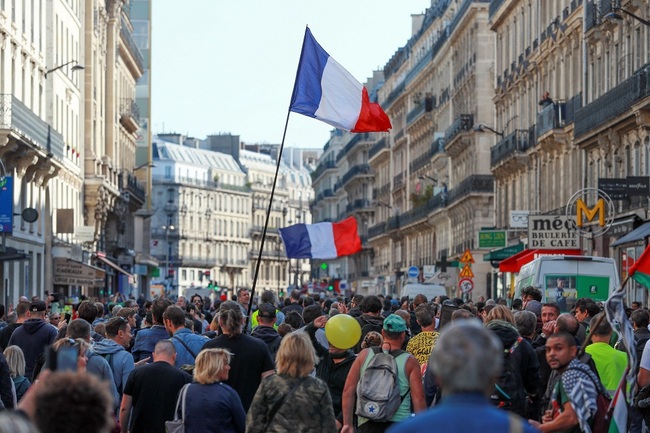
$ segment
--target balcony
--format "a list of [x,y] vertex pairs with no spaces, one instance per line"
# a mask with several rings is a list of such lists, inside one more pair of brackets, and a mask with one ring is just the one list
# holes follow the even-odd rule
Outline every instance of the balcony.
[[393,179],[393,188],[396,189],[400,188],[405,185],[403,183],[404,174],[402,173],[398,173],[400,174],[395,175]]
[[575,119],[575,115],[578,110],[582,107],[582,91],[566,101],[565,114],[565,125],[569,124],[574,123]]
[[410,172],[413,173],[422,168],[426,166],[431,160],[433,156],[439,153],[444,153],[444,139],[441,137],[434,140],[431,144],[429,149],[423,154],[414,159],[409,165]]
[[370,166],[367,164],[360,164],[354,166],[349,170],[345,174],[336,184],[335,190],[342,188],[356,177],[362,177],[366,178],[369,176],[373,176]]
[[474,124],[473,119],[473,115],[469,114],[462,114],[456,118],[449,128],[445,132],[445,142],[448,144],[452,142],[457,136],[463,132],[471,131]]
[[414,109],[410,111],[407,115],[407,125],[411,125],[422,116],[425,112],[425,104],[421,101],[417,104]]
[[318,202],[326,198],[333,197],[334,197],[334,191],[330,188],[331,189],[326,189],[317,194],[316,199],[315,197],[314,203]]
[[632,76],[620,84],[579,110],[575,114],[575,121],[574,136],[578,138],[587,134],[594,133],[603,128],[609,123],[622,116],[629,110],[632,105],[649,96],[650,96],[650,81],[647,76],[650,72],[650,64],[646,64]]
[[405,81],[403,81],[393,89],[388,96],[381,104],[381,105],[384,109],[388,109],[396,99],[400,96],[404,94],[405,86]]
[[388,138],[387,137],[383,137],[383,138],[373,145],[369,151],[368,158],[371,159],[382,152],[384,150],[390,149],[390,142]]
[[136,133],[139,128],[140,114],[139,107],[134,100],[128,98],[124,98],[121,105],[120,110],[120,123],[128,132],[132,134]]
[[341,151],[337,154],[336,161],[338,162],[354,148],[359,142],[368,140],[372,137],[370,133],[356,133]]
[[532,140],[528,131],[522,130],[515,130],[495,145],[491,150],[491,166],[493,169],[497,166],[505,164],[511,159],[516,159],[524,156],[526,151],[534,146],[536,142]]
[[400,227],[400,219],[399,215],[395,215],[395,216],[390,217],[386,225],[386,229],[389,231],[397,229]]
[[315,181],[326,171],[329,170],[334,170],[337,168],[336,161],[331,160],[327,160],[320,163],[312,174],[312,180]]
[[216,260],[203,257],[193,256],[181,256],[179,262],[178,267],[190,267],[207,269],[214,267],[216,264]]
[[566,108],[564,101],[559,103],[552,103],[543,108],[537,115],[537,137],[539,137],[554,129],[563,128],[565,124]]
[[385,233],[387,224],[383,222],[381,223],[373,226],[368,229],[368,238],[371,239],[379,236]]
[[135,175],[129,172],[123,172],[121,175],[121,188],[123,193],[129,193],[129,202],[134,200],[137,205],[137,208],[140,208],[144,203],[146,199],[146,191],[144,183],[140,182]]
[[374,207],[372,207],[371,201],[367,199],[357,199],[350,203],[346,206],[346,212],[352,212],[356,210],[365,210],[370,211],[374,210]]
[[144,61],[143,57],[132,36],[130,29],[132,28],[126,21],[124,17],[122,17],[122,22],[120,28],[120,36],[133,59],[136,66],[141,72],[144,71]]
[[389,193],[391,188],[391,186],[390,181],[379,188],[373,188],[373,199],[376,199],[385,195]]
[[60,133],[56,131],[46,122],[41,119],[29,108],[11,94],[2,94],[0,97],[0,105],[2,112],[0,116],[0,130],[10,130],[10,134],[16,135],[17,140],[31,145],[34,149],[43,153],[43,154],[50,155],[62,160],[65,155],[65,147],[63,137]]
[[460,200],[472,194],[481,193],[494,193],[494,175],[472,175],[462,181],[447,194],[447,201],[448,205]]

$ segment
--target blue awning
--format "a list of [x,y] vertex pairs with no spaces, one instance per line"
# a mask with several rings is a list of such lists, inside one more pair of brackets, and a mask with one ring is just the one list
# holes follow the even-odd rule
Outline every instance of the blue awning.
[[614,247],[625,244],[641,241],[650,236],[650,221],[647,221],[640,226],[619,239],[610,246]]

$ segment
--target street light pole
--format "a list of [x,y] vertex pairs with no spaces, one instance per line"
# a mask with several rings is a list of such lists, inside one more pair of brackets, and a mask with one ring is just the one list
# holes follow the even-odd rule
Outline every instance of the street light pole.
[[165,230],[166,250],[166,277],[165,277],[168,282],[168,292],[171,290],[173,278],[170,273],[170,264],[171,246],[169,240],[169,232],[174,230],[176,228],[171,224],[169,225],[163,225],[161,229]]

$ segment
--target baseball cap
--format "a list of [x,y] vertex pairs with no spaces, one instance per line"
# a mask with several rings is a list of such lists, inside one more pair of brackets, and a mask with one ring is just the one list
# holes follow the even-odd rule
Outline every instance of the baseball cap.
[[34,301],[30,303],[29,311],[34,312],[45,311],[47,310],[45,302],[43,301],[37,300],[39,301]]
[[272,304],[268,303],[264,303],[259,306],[258,311],[258,316],[263,318],[267,318],[271,319],[276,317],[276,309]]
[[406,323],[401,317],[395,314],[391,314],[383,320],[383,329],[390,332],[405,332],[407,328]]

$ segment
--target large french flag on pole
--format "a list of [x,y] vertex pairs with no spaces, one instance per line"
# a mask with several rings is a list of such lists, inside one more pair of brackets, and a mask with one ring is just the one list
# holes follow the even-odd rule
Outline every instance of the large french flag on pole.
[[316,259],[330,259],[353,254],[361,251],[361,241],[358,233],[357,222],[354,217],[350,217],[340,222],[336,223],[298,224],[279,229],[281,237],[284,243],[287,257],[299,259],[311,258]]
[[290,106],[291,111],[315,118],[340,129],[355,132],[384,132],[389,130],[392,126],[388,117],[379,104],[370,102],[367,89],[325,51],[314,38],[308,27],[305,33],[302,50]]

